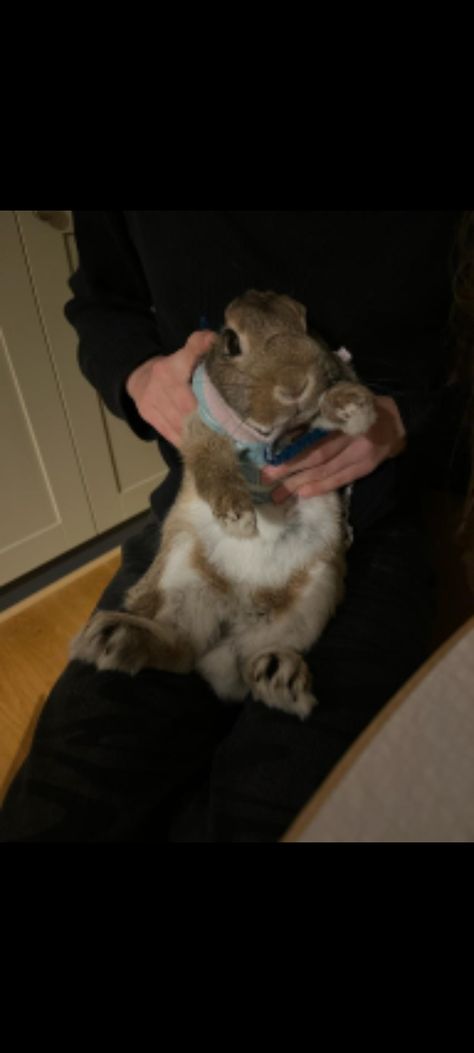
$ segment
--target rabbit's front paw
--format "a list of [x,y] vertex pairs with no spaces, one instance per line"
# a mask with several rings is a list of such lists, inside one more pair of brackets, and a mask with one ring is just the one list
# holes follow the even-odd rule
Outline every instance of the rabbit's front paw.
[[299,653],[290,649],[261,653],[248,660],[244,672],[245,678],[255,700],[297,716],[302,720],[309,716],[317,701],[311,690],[311,676],[307,664]]
[[321,399],[319,408],[324,420],[334,427],[349,435],[357,435],[366,433],[375,421],[377,417],[374,397],[370,391],[360,384],[347,382],[340,382],[327,390]]
[[213,510],[214,514],[225,531],[233,536],[241,538],[249,538],[255,536],[257,532],[257,524],[256,513],[247,489],[237,489],[220,493],[213,503]]

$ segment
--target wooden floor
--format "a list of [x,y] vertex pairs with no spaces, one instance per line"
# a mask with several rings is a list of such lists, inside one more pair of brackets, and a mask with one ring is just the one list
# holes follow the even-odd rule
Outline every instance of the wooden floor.
[[32,735],[43,704],[53,684],[66,665],[70,641],[85,622],[101,593],[115,572],[120,562],[120,550],[117,549],[75,572],[13,608],[0,614],[0,800],[2,799],[11,780],[28,751]]

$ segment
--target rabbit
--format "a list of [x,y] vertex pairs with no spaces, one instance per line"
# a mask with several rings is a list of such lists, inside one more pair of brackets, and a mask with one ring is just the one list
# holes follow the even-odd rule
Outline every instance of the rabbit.
[[342,493],[336,492],[304,499],[293,497],[278,505],[271,500],[271,489],[260,484],[260,470],[270,452],[277,458],[314,435],[314,428],[356,435],[366,432],[376,419],[374,395],[358,382],[346,352],[332,353],[322,340],[307,333],[305,307],[286,295],[250,290],[230,303],[225,313],[225,325],[193,376],[193,385],[200,407],[186,419],[181,450],[184,466],[181,489],[164,522],[160,549],[145,575],[128,590],[122,612],[96,612],[73,644],[71,657],[95,664],[97,668],[135,674],[146,666],[184,674],[196,669],[223,701],[240,702],[250,693],[254,700],[305,720],[317,702],[304,653],[317,641],[343,597],[346,545]]

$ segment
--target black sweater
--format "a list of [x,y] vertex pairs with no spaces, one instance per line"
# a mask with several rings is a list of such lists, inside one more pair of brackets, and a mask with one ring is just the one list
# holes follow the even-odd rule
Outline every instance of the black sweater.
[[[157,437],[149,425],[142,421],[124,388],[127,377],[136,366],[151,356],[170,353],[182,346],[191,332],[201,326],[220,328],[226,303],[249,288],[269,289],[292,296],[307,306],[309,328],[321,334],[334,349],[343,345],[351,351],[358,376],[378,393],[391,394],[397,402],[409,436],[424,432],[436,408],[447,377],[447,329],[451,300],[453,246],[461,213],[452,211],[278,211],[226,212],[204,211],[115,212],[75,211],[74,216],[81,267],[70,283],[75,298],[65,306],[67,316],[79,334],[79,360],[82,371],[99,392],[112,412],[125,418],[141,438]],[[161,449],[169,466],[180,463],[176,451],[160,437]]]

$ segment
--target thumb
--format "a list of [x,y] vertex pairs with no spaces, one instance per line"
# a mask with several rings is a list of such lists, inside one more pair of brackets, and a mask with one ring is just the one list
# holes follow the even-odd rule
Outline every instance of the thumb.
[[189,370],[192,371],[196,362],[209,351],[215,339],[217,334],[209,330],[193,332],[190,336],[183,347],[184,357]]

